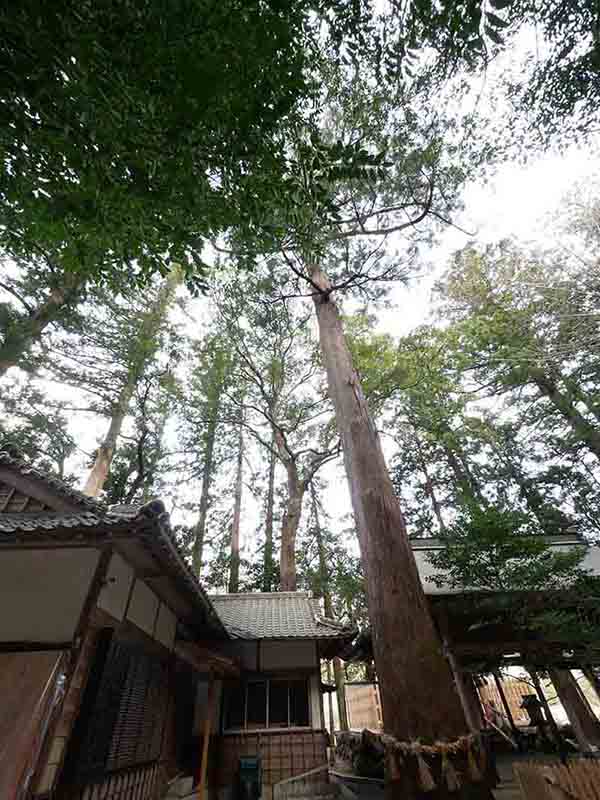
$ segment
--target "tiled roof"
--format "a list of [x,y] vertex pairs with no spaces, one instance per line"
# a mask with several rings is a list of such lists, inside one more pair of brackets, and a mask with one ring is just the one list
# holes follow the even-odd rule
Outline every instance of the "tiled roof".
[[281,592],[277,593],[247,593],[216,595],[211,595],[210,599],[225,627],[232,638],[249,639],[321,639],[344,638],[353,636],[355,632],[323,616],[318,601],[311,598],[309,592]]
[[0,451],[0,466],[6,466],[24,476],[42,482],[59,496],[71,502],[75,505],[83,509],[87,509],[92,511],[105,510],[106,506],[95,499],[71,487],[57,476],[55,476],[37,469],[30,464],[20,459],[14,457],[5,451]]
[[76,528],[116,528],[130,523],[141,517],[148,517],[148,511],[141,506],[131,506],[129,507],[110,508],[102,512],[83,511],[79,513],[46,511],[29,513],[0,513],[0,535],[17,535],[21,533],[33,534],[37,532],[47,535],[48,532],[56,532]]
[[86,529],[91,537],[109,537],[114,533],[122,532],[136,537],[168,563],[173,578],[202,605],[210,620],[221,636],[226,636],[225,629],[193,571],[184,558],[177,544],[171,528],[169,516],[162,501],[157,500],[141,505],[120,505],[108,506],[71,488],[56,476],[48,475],[5,452],[0,452],[0,465],[44,483],[52,492],[71,501],[81,511],[47,511],[12,513],[0,513],[0,544],[52,539],[56,541],[86,537]]

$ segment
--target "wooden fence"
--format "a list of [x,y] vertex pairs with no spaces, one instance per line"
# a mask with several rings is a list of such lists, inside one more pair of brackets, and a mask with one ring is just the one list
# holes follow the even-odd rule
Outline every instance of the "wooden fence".
[[559,764],[542,764],[534,762],[526,762],[514,765],[514,770],[522,792],[523,800],[600,800],[600,761],[588,759],[577,759],[567,765]]

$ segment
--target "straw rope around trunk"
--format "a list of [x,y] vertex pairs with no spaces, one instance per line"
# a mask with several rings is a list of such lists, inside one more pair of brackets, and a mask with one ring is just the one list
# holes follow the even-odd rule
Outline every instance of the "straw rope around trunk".
[[469,782],[481,782],[486,774],[487,762],[486,749],[481,736],[477,734],[469,734],[450,742],[438,741],[431,745],[423,744],[418,741],[406,742],[400,741],[387,734],[383,733],[378,737],[385,749],[390,777],[398,776],[403,766],[413,758],[418,783],[421,790],[427,792],[437,788],[432,769],[426,757],[441,759],[440,778],[451,793],[459,790],[463,781],[463,775],[457,770],[452,758],[458,756],[465,755]]

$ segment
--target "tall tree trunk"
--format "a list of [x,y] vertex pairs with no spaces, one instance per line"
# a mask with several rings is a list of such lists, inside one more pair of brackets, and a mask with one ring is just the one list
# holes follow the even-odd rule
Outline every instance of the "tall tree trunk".
[[202,569],[203,551],[209,505],[210,489],[214,464],[214,449],[217,424],[217,407],[211,414],[207,427],[204,445],[204,458],[202,474],[202,485],[198,517],[193,533],[192,567],[195,574],[200,578]]
[[346,681],[344,669],[341,659],[336,656],[333,661],[334,674],[339,718],[340,726],[340,730],[345,731],[349,730],[349,725],[347,709],[345,686]]
[[100,493],[108,476],[116,448],[116,444],[122,428],[135,387],[134,381],[130,379],[123,388],[113,411],[107,433],[97,451],[94,463],[86,481],[83,492],[93,497],[97,497]]
[[156,350],[148,347],[148,341],[160,327],[165,317],[178,285],[182,279],[182,273],[175,267],[162,284],[151,308],[144,314],[139,331],[138,340],[131,343],[131,359],[126,383],[121,392],[112,413],[107,435],[98,449],[95,461],[84,488],[84,492],[94,497],[98,496],[102,489],[109,473],[119,435],[137,384],[147,364]]
[[28,350],[42,335],[47,326],[57,319],[66,304],[82,285],[80,277],[70,273],[63,275],[63,284],[51,290],[46,300],[42,303],[27,316],[19,320],[9,332],[4,343],[0,348],[0,378],[10,367],[18,365]]
[[276,446],[274,433],[273,432],[269,457],[268,483],[266,504],[265,527],[265,541],[263,557],[263,569],[262,592],[271,592],[273,589],[274,575],[275,569],[273,554],[274,550],[273,543],[274,521],[274,495],[276,462],[275,447]]
[[239,589],[240,544],[240,530],[241,508],[243,484],[243,463],[244,447],[243,424],[239,424],[238,445],[236,472],[236,479],[234,499],[234,507],[231,534],[230,572],[228,589],[229,593],[237,593]]
[[282,522],[281,537],[280,566],[280,591],[296,591],[297,587],[296,556],[296,539],[301,517],[303,499],[306,488],[304,481],[300,479],[295,459],[287,452],[281,434],[276,432],[277,444],[287,471],[287,500]]
[[441,507],[437,499],[433,482],[430,475],[425,457],[418,437],[415,437],[415,442],[421,467],[426,479],[425,488],[425,492],[430,501],[441,532],[445,531],[446,527],[441,510]]
[[[311,501],[318,553],[319,571],[319,585],[315,595],[323,597],[325,617],[333,619],[333,611],[331,593],[329,583],[329,572],[327,568],[327,561],[319,515],[318,504],[315,487],[312,481],[310,485],[311,493]],[[341,659],[337,656],[333,661],[333,667],[339,718],[340,730],[345,731],[349,729],[345,688],[345,674]]]
[[320,521],[317,496],[313,481],[310,485],[311,501],[311,507],[315,528],[315,537],[317,545],[318,561],[319,566],[318,573],[318,584],[315,588],[314,593],[315,597],[323,597],[324,613],[326,617],[333,619],[333,610],[331,594],[329,582],[329,571],[327,567],[327,560]]
[[[331,744],[333,747],[335,744],[335,725],[333,705],[333,691],[328,691],[329,707],[329,728]],[[332,672],[332,666],[331,661],[327,661],[327,677],[329,685],[331,686],[333,681]]]
[[456,451],[457,449],[443,443],[443,448],[450,466],[454,474],[462,501],[467,504],[471,502],[476,501],[479,505],[484,501],[478,484],[475,480],[469,468],[464,454]]
[[[407,534],[404,521],[386,466],[378,435],[370,415],[343,331],[340,314],[329,293],[331,285],[325,274],[314,268],[311,280],[321,291],[313,296],[318,321],[322,354],[328,377],[329,392],[335,406],[337,425],[342,441],[344,456],[365,576],[376,666],[380,684],[385,729],[399,740],[426,740],[453,739],[469,732],[460,701],[431,616]],[[398,787],[390,780],[387,791],[392,798]],[[481,796],[489,796],[489,791],[481,788]]]
[[560,391],[554,380],[540,370],[531,370],[530,373],[533,380],[543,395],[547,397],[566,420],[577,437],[600,459],[600,432],[578,411],[572,398],[569,393]]

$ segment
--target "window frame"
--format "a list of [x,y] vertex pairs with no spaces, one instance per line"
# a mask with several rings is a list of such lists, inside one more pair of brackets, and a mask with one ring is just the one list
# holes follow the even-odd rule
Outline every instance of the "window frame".
[[[311,694],[311,676],[305,675],[274,675],[249,676],[239,682],[243,691],[243,722],[241,727],[227,727],[232,684],[225,682],[223,688],[222,722],[221,729],[224,734],[239,733],[259,733],[267,731],[278,732],[284,732],[292,730],[309,730],[313,728]],[[271,728],[269,715],[270,697],[270,686],[272,681],[287,682],[287,726],[277,725]],[[248,684],[259,683],[265,684],[265,727],[248,727]],[[301,683],[306,687],[307,710],[308,725],[290,725],[291,710],[290,683]]]

